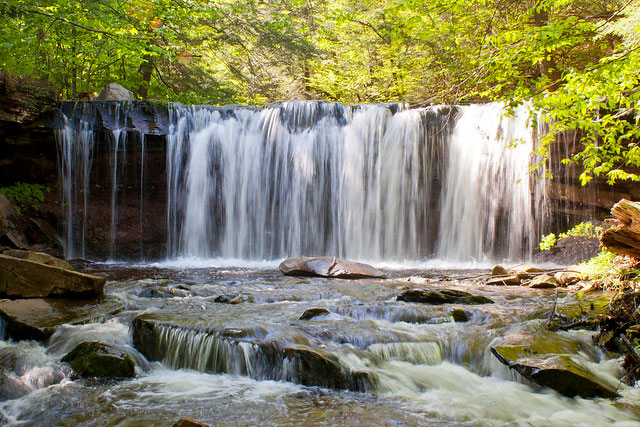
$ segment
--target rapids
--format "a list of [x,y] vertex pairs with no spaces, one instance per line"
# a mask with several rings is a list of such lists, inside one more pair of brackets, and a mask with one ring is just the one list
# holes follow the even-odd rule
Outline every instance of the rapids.
[[[269,264],[257,267],[184,268],[100,263],[87,265],[84,271],[108,275],[107,294],[122,300],[125,310],[102,322],[60,327],[47,343],[5,341],[0,344],[0,362],[4,376],[1,390],[6,400],[0,406],[5,423],[19,425],[169,425],[182,416],[213,424],[254,425],[258,424],[427,425],[636,425],[640,419],[639,390],[617,384],[621,373],[616,360],[608,360],[591,344],[591,332],[578,331],[553,334],[566,346],[577,349],[575,357],[595,368],[603,380],[618,385],[622,398],[617,400],[569,398],[527,382],[495,359],[489,348],[508,331],[521,328],[548,335],[543,326],[555,299],[555,292],[519,288],[485,287],[465,278],[479,270],[387,270],[390,278],[382,280],[353,280],[284,277]],[[119,381],[74,379],[60,359],[80,341],[95,339],[124,346],[137,363],[137,378]],[[357,378],[374,380],[340,388],[303,385],[307,383],[321,384],[331,374],[269,356],[268,349],[287,346],[324,355]],[[394,299],[407,286],[456,288],[492,298],[496,304],[461,306],[433,306],[400,302]],[[134,347],[133,319],[140,316],[162,321],[156,332],[162,356],[159,361],[148,361]],[[558,311],[588,307],[590,301],[559,293]],[[326,308],[332,313],[307,320],[298,320],[303,311],[316,307]],[[453,322],[450,310],[460,307],[471,315],[468,323]],[[242,296],[244,304],[219,303],[219,296]]]

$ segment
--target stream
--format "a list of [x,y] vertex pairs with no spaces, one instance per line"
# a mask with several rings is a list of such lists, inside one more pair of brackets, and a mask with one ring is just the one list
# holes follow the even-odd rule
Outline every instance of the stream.
[[[97,263],[83,265],[80,270],[109,277],[105,298],[120,303],[121,311],[81,325],[63,325],[44,345],[31,341],[0,341],[0,365],[3,369],[1,420],[9,425],[170,425],[183,416],[214,425],[304,425],[639,425],[640,415],[639,390],[618,383],[622,373],[617,360],[608,359],[593,345],[590,331],[550,332],[544,328],[556,298],[556,291],[483,286],[468,278],[486,273],[486,269],[429,267],[415,268],[384,268],[389,278],[354,280],[284,277],[273,263],[219,262],[216,268],[195,263],[176,262],[144,265]],[[551,339],[570,349],[605,381],[618,387],[618,400],[569,398],[531,383],[499,362],[489,349],[507,333],[520,329]],[[68,366],[59,361],[80,342],[94,339],[123,346],[136,362],[137,377],[126,380],[74,379]],[[459,289],[493,299],[494,305],[429,305],[395,301],[404,288]],[[150,361],[134,348],[135,318],[151,322],[158,361]],[[581,298],[559,291],[556,311],[569,313],[600,306],[604,299],[594,296]],[[330,313],[300,321],[300,316],[310,308],[326,308]],[[469,322],[453,322],[452,309],[463,308],[469,316]]]

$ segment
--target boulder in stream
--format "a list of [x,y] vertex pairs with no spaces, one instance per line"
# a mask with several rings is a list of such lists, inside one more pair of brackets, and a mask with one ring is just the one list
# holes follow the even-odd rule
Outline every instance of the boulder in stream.
[[551,388],[562,394],[570,397],[579,396],[585,398],[601,397],[610,398],[619,397],[615,386],[598,377],[597,373],[591,371],[580,361],[590,349],[582,348],[582,343],[571,341],[563,336],[547,331],[540,331],[524,333],[520,332],[508,334],[498,345],[492,346],[491,350],[493,354],[500,362],[513,369],[524,377],[540,385]]
[[491,303],[495,302],[486,297],[452,289],[431,290],[425,289],[412,289],[404,292],[397,297],[398,301],[419,303],[436,305],[443,304],[481,304]]
[[311,276],[330,277],[348,279],[371,278],[384,278],[385,276],[383,272],[367,264],[331,257],[303,257],[301,258],[287,258],[279,266],[280,270],[284,275],[291,276]]
[[500,265],[495,265],[497,266],[494,266],[491,272],[491,276],[501,276],[508,275],[508,272],[504,267]]
[[122,349],[112,345],[100,342],[83,342],[78,345],[61,360],[70,364],[75,373],[81,377],[116,378],[123,378],[135,376],[135,364],[132,358]]
[[558,282],[553,275],[549,274],[542,274],[533,278],[529,284],[529,288],[542,289],[546,289],[555,288],[558,286]]
[[53,296],[75,297],[86,296],[97,296],[102,294],[106,279],[98,276],[81,273],[66,269],[5,255],[0,255],[0,295],[16,298],[41,298]]

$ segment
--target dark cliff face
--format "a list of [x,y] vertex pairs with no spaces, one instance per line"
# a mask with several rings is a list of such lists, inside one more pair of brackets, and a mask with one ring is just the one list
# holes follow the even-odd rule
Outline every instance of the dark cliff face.
[[[99,259],[159,259],[167,254],[167,141],[172,111],[166,104],[147,101],[132,101],[125,105],[117,102],[81,101],[60,103],[52,90],[42,83],[12,77],[0,72],[0,186],[9,186],[17,182],[46,184],[50,189],[35,216],[37,220],[51,226],[54,230],[47,239],[34,232],[30,243],[46,243],[53,246],[63,241],[63,213],[66,208],[63,204],[56,133],[81,124],[65,122],[64,118],[82,118],[84,123],[90,123],[94,138],[87,192],[80,192],[71,212],[78,218],[84,217],[84,195],[88,207],[85,228],[73,230],[77,233],[85,233],[85,257]],[[602,180],[585,187],[580,186],[578,168],[561,165],[560,160],[570,155],[578,148],[574,138],[559,140],[552,151],[550,165],[554,178],[546,188],[547,213],[540,213],[541,233],[564,231],[580,221],[607,218],[611,206],[621,198],[640,199],[640,186],[624,183],[611,187]],[[205,107],[218,110],[222,114],[232,114],[239,109],[252,107]],[[114,151],[114,131],[120,131],[118,151]],[[117,161],[117,183],[114,197],[113,172]],[[111,214],[114,201],[117,206],[117,215]],[[114,220],[117,224],[115,237],[112,233]],[[75,227],[82,227],[82,221],[75,221]],[[441,185],[435,180],[432,185]]]

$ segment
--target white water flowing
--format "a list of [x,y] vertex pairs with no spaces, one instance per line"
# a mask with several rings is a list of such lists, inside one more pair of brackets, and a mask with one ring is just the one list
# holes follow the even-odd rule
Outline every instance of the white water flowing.
[[[526,255],[530,248],[530,240],[536,236],[532,205],[532,187],[537,184],[532,178],[529,168],[533,146],[532,131],[527,125],[528,117],[524,107],[520,108],[513,117],[503,117],[504,111],[500,104],[461,106],[461,112],[452,133],[449,145],[449,160],[447,168],[445,190],[442,195],[440,223],[441,232],[438,241],[438,254],[439,258],[464,260],[483,258],[493,258],[502,253],[513,256],[517,254]],[[501,251],[496,245],[504,245]]]
[[[243,107],[169,107],[169,126],[166,141],[166,171],[148,171],[166,174],[166,252],[168,258],[272,260],[290,256],[331,255],[363,260],[400,262],[422,260],[434,257],[461,262],[527,258],[538,236],[532,206],[539,203],[528,169],[534,141],[524,113],[507,119],[500,104],[410,109],[403,105],[365,105],[352,107],[315,101],[294,101],[258,109]],[[116,145],[112,165],[111,249],[116,247],[118,185],[128,185],[117,178],[117,149],[126,157],[126,147]],[[60,136],[62,165],[72,164],[78,137],[67,120]],[[70,231],[77,225],[66,211],[66,256],[75,255],[75,246],[84,246],[84,235]],[[73,200],[79,189],[66,176],[71,172],[63,170],[65,200]],[[117,107],[115,123],[126,122]],[[140,224],[143,220],[144,197],[140,200]],[[142,195],[143,169],[140,182]]]

